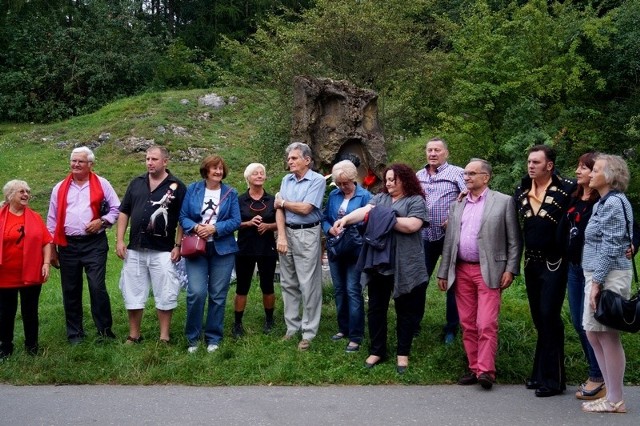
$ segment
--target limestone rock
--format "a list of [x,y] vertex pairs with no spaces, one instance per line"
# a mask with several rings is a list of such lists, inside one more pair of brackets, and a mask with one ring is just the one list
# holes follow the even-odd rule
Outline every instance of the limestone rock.
[[349,154],[357,156],[361,163],[358,169],[360,178],[376,176],[379,187],[387,159],[383,133],[378,120],[377,93],[371,90],[359,88],[350,82],[343,80],[337,81],[326,78],[315,78],[304,76],[299,76],[294,79],[294,105],[291,140],[304,142],[310,146],[314,155],[315,168],[326,174],[330,173],[332,165]]
[[198,98],[198,104],[201,106],[206,106],[211,107],[217,110],[225,106],[226,103],[223,97],[218,95],[214,93],[210,93]]

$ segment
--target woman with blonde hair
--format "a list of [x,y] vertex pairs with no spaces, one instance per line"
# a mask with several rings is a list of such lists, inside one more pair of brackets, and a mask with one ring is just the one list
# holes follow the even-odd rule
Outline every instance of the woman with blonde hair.
[[13,352],[14,327],[17,310],[18,296],[20,299],[21,313],[24,330],[26,352],[32,355],[38,354],[38,330],[39,326],[38,307],[42,284],[47,281],[49,274],[53,239],[41,217],[28,206],[31,192],[27,182],[20,180],[10,180],[3,188],[5,201],[0,204],[0,359],[10,356]]
[[[338,331],[332,338],[335,342],[347,337],[349,342],[345,349],[348,353],[358,351],[364,335],[364,309],[363,290],[360,280],[360,271],[355,267],[361,250],[357,249],[349,253],[335,256],[328,250],[329,265],[334,289],[338,324]],[[343,160],[334,165],[332,171],[332,178],[337,188],[330,192],[325,209],[322,222],[322,227],[327,238],[336,237],[339,233],[333,224],[339,219],[359,208],[367,205],[372,196],[369,192],[357,183],[357,168],[350,160]]]

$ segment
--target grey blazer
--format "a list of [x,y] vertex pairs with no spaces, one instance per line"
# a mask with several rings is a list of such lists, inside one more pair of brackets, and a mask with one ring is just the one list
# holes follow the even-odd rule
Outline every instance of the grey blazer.
[[[479,251],[479,257],[482,277],[489,288],[499,288],[502,275],[506,270],[515,275],[519,274],[521,252],[522,248],[521,235],[515,205],[513,198],[490,189],[487,193],[477,242]],[[438,278],[447,279],[448,289],[455,283],[455,272],[460,236],[462,213],[466,204],[466,198],[461,202],[455,202],[451,205],[447,225],[441,262],[437,274]]]

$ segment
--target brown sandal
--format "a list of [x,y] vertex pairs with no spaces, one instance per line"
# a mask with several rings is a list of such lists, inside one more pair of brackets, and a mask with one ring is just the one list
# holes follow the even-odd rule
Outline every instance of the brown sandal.
[[127,336],[125,343],[126,344],[130,345],[142,343],[141,342],[145,339],[141,336],[137,337],[139,338],[134,338],[130,336]]

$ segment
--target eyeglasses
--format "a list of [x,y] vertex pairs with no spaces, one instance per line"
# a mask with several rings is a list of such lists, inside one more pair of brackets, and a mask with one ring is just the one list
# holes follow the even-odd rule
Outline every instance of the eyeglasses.
[[488,175],[488,173],[486,172],[470,172],[464,171],[463,174],[463,176],[467,177],[471,177],[472,178],[476,176],[476,175],[480,175],[485,174],[483,175]]
[[89,162],[85,160],[80,160],[72,159],[74,160],[70,160],[71,164],[85,164]]
[[[249,206],[250,210],[255,212],[259,212],[264,211],[267,207],[265,203],[261,200],[252,200]],[[254,204],[259,203],[257,206]]]
[[342,182],[338,182],[336,181],[334,182],[337,187],[341,187],[348,186],[353,183],[350,181]]

